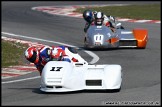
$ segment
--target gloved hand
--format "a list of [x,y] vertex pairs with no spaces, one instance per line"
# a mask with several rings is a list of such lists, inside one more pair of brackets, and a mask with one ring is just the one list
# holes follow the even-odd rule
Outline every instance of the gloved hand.
[[62,58],[62,62],[63,61],[71,62],[70,58],[67,56],[63,56]]
[[52,51],[52,54],[51,54],[53,58],[58,54],[58,51],[55,47]]

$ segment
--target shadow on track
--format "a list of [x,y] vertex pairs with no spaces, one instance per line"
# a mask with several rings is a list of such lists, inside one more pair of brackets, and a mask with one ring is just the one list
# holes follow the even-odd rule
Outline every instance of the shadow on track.
[[33,90],[34,93],[41,94],[57,94],[57,95],[61,94],[59,95],[64,94],[73,94],[86,93],[115,93],[120,92],[120,89],[112,90],[83,90],[68,92],[42,92],[41,90],[37,89],[38,90]]
[[137,50],[143,50],[145,48],[132,48],[134,47],[130,48],[123,48],[125,47],[121,48],[91,48],[79,47],[78,50],[82,50],[93,51],[110,51],[123,50],[132,50],[130,49]]
[[30,90],[34,93],[39,94],[55,94],[59,95],[64,94],[76,94],[79,93],[77,94],[82,93],[115,93],[120,92],[120,89],[109,90],[105,89],[107,90],[81,90],[77,91],[65,92],[44,92],[42,91],[38,88],[8,88],[11,89],[22,90],[20,91],[25,90]]

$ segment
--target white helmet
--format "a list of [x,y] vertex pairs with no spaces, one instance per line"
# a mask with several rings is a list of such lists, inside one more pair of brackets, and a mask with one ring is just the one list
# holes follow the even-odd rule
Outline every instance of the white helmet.
[[95,24],[98,25],[102,25],[104,19],[103,14],[102,12],[97,12],[97,14],[94,14],[95,20]]

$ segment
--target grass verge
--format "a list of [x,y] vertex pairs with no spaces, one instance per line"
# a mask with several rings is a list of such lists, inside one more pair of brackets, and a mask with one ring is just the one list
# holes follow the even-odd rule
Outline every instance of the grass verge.
[[78,12],[83,13],[84,10],[89,9],[93,11],[99,11],[103,12],[107,15],[111,15],[115,17],[123,18],[138,19],[156,20],[160,20],[161,18],[161,12],[160,8],[161,8],[160,4],[149,4],[144,5],[136,5],[120,6],[113,6],[97,7],[93,7],[83,8],[79,8],[75,11]]
[[2,55],[1,59],[2,58],[1,60],[2,64],[1,62],[1,67],[6,67],[16,65],[23,65],[24,63],[24,52],[27,48],[27,46],[25,45],[20,44],[20,43],[5,41],[1,39],[1,45],[2,51],[1,55],[2,53],[1,57]]

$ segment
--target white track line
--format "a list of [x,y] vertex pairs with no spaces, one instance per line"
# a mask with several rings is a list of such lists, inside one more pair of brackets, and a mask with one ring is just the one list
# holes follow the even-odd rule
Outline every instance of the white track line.
[[[54,43],[62,45],[64,45],[72,47],[77,47],[72,45],[71,45],[59,42],[47,40],[42,39],[33,37],[19,35],[11,33],[5,32],[1,32],[2,34],[12,36],[26,38],[36,40],[48,42]],[[88,63],[92,64],[96,63],[99,59],[99,57],[94,53],[90,51],[85,51],[84,49],[85,52],[91,56],[93,57],[91,58],[93,58],[91,62]],[[2,84],[9,83],[17,82],[22,81],[28,80],[31,79],[39,78],[40,76],[39,77],[37,76],[35,77],[34,77],[22,79],[10,81],[2,82]]]
[[2,82],[2,84],[10,83],[23,81],[28,80],[39,78],[41,77],[39,76],[35,76],[37,77],[34,77],[22,79],[10,81]]
[[[72,47],[77,47],[75,46],[64,43],[54,41],[46,40],[38,38],[26,36],[19,35],[11,33],[3,32],[1,33],[4,34],[11,36],[19,37],[31,39],[36,40],[43,41],[47,42],[54,43],[62,45],[64,45]],[[96,63],[99,59],[99,57],[94,53],[93,52],[84,50],[85,52],[91,56],[93,57],[91,58],[93,58],[91,62],[88,63],[92,64]]]

